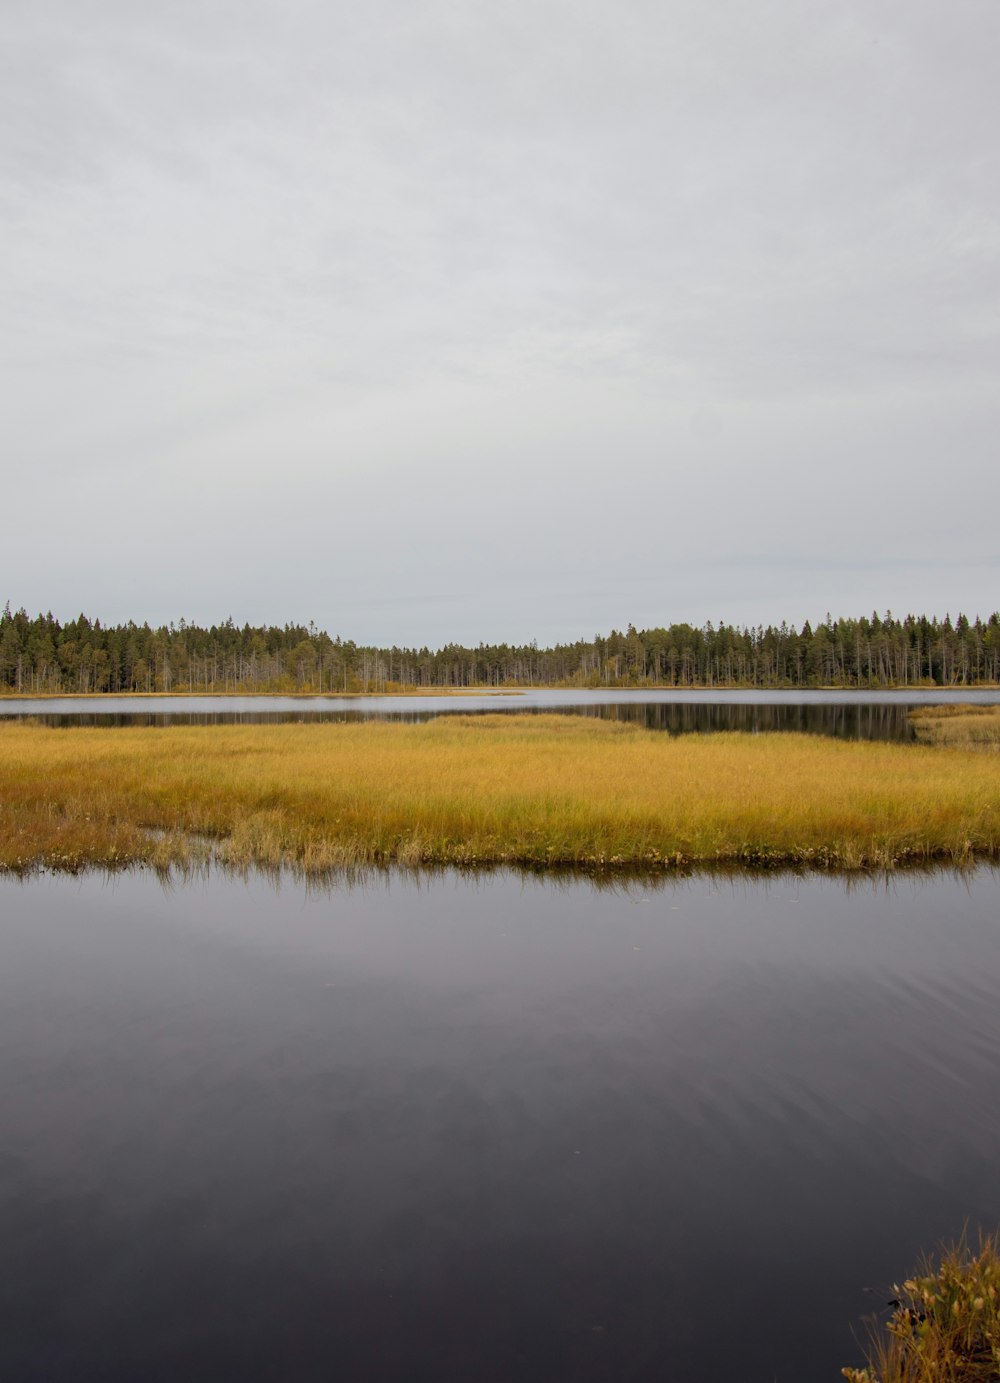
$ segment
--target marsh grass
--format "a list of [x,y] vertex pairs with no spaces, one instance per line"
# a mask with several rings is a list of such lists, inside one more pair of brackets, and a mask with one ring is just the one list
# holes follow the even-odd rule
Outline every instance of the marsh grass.
[[843,1368],[842,1375],[852,1383],[982,1383],[1000,1379],[1000,1243],[996,1234],[980,1237],[976,1249],[970,1248],[965,1238],[942,1251],[936,1261],[925,1260],[913,1277],[892,1289],[893,1313],[884,1327],[874,1326],[866,1368]]
[[59,729],[16,722],[0,724],[0,867],[17,870],[185,864],[205,853],[234,869],[291,867],[307,875],[384,865],[524,866],[541,869],[663,870],[705,865],[803,865],[852,870],[931,860],[963,861],[1000,855],[1000,782],[993,761],[977,753],[786,734],[751,736],[735,733],[674,737],[626,724],[574,716],[498,716],[446,716],[426,723],[294,724]]
[[923,744],[1000,751],[1000,705],[983,705],[955,704],[922,708],[910,712],[909,717],[918,741]]

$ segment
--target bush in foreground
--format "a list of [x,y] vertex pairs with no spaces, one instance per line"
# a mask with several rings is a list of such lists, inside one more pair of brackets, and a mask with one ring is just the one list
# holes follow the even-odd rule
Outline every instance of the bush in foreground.
[[984,1383],[988,1380],[1000,1380],[1000,1240],[996,1234],[981,1237],[974,1252],[964,1239],[942,1251],[937,1261],[925,1260],[916,1275],[893,1289],[893,1311],[885,1330],[874,1335],[867,1368],[843,1368],[842,1375],[852,1383]]

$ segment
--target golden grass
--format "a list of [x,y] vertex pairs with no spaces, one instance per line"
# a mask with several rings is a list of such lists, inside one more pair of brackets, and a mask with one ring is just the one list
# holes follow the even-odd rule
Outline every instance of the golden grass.
[[910,712],[909,719],[920,743],[951,747],[962,747],[996,751],[1000,750],[1000,706],[988,705],[953,704],[923,708]]
[[388,723],[54,729],[28,722],[0,723],[0,869],[113,867],[137,861],[166,866],[211,857],[239,868],[290,866],[312,875],[347,866],[437,864],[659,869],[702,864],[807,864],[853,870],[935,858],[956,861],[1000,855],[1000,778],[991,759],[977,753],[793,735],[753,736],[730,733],[676,738],[624,724],[574,716],[497,716],[446,716],[417,726]]
[[875,1330],[866,1369],[844,1368],[841,1373],[852,1383],[986,1383],[1000,1379],[1000,1241],[996,1235],[981,1236],[975,1252],[964,1241],[943,1250],[936,1262],[925,1261],[913,1278],[891,1290],[896,1303],[884,1332]]

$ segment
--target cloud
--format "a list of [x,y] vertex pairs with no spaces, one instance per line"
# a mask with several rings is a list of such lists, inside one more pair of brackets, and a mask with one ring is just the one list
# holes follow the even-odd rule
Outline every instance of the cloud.
[[[0,20],[0,203],[6,264],[0,331],[14,504],[45,519],[44,543],[25,525],[8,536],[1,571],[17,602],[88,606],[104,616],[216,618],[238,593],[241,619],[314,617],[362,637],[442,639],[597,627],[613,605],[654,610],[670,582],[670,617],[717,618],[738,607],[755,620],[841,609],[873,586],[870,603],[995,605],[992,531],[1000,355],[996,52],[1000,15],[995,6],[852,0],[831,10],[768,3],[575,5],[556,0],[475,3],[74,5],[8,3]],[[905,567],[913,599],[901,601],[889,573]],[[602,601],[593,574],[605,564],[616,596]],[[744,560],[739,588],[715,576]],[[149,576],[149,553],[175,574]],[[851,583],[837,562],[867,573]],[[134,574],[121,589],[123,554]],[[923,552],[935,566],[907,568]]]

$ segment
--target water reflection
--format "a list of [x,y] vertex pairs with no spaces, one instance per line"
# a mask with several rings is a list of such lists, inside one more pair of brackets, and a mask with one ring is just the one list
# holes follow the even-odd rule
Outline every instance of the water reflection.
[[658,704],[628,703],[569,708],[580,713],[629,722],[674,734],[734,731],[753,733],[788,731],[826,735],[840,738],[907,741],[913,737],[905,704],[774,704],[764,702],[755,704]]
[[612,891],[512,876],[377,877],[368,887],[314,890],[218,877],[164,891],[150,875],[0,883],[0,1230],[16,1267],[3,1285],[0,1375],[21,1379],[124,1379],[469,1380],[793,1380],[831,1378],[858,1353],[851,1332],[873,1304],[862,1288],[887,1284],[941,1236],[1000,1220],[995,1158],[1000,1144],[1000,880],[982,871],[843,886],[827,877],[691,878],[652,889],[639,882]]
[[496,697],[482,704],[483,698],[438,698],[445,704],[428,706],[415,699],[357,707],[348,702],[333,709],[296,703],[275,710],[260,700],[233,710],[218,702],[194,709],[181,703],[182,709],[90,710],[91,703],[77,703],[72,709],[44,710],[45,702],[26,703],[32,710],[11,712],[0,701],[0,717],[30,716],[50,726],[144,726],[300,723],[352,723],[385,719],[416,724],[444,714],[575,714],[632,723],[672,734],[736,731],[752,733],[792,731],[853,739],[908,741],[914,737],[908,718],[909,704],[897,699],[877,702],[854,699],[843,701],[663,701],[635,697],[625,701],[593,700],[562,703],[555,698],[540,703],[537,698]]

